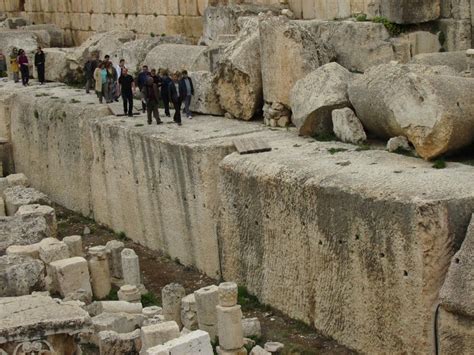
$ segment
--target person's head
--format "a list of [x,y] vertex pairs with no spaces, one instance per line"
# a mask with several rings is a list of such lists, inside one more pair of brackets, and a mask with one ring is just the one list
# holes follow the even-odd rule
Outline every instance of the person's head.
[[153,78],[152,77],[148,77],[146,81],[146,85],[148,86],[152,86],[154,82]]
[[187,77],[188,75],[188,74],[187,70],[182,70],[181,74],[182,74],[183,77]]
[[42,50],[42,49],[39,45],[37,48],[37,52],[41,52]]
[[120,67],[124,67],[125,65],[125,59],[120,59],[119,65]]
[[18,53],[19,55],[23,55],[25,53],[23,49],[19,49]]
[[156,69],[152,69],[151,71],[151,75],[154,76],[156,76]]
[[104,60],[105,61],[109,61],[110,60],[110,56],[109,55],[105,55]]
[[147,73],[148,71],[148,66],[147,65],[143,65],[142,70],[143,73]]
[[128,69],[127,68],[123,68],[122,71],[122,75],[124,76],[128,75]]
[[178,71],[177,71],[173,73],[171,77],[173,81],[178,81],[180,79],[181,73]]
[[98,67],[99,69],[103,69],[104,67],[104,62],[100,62],[98,65]]

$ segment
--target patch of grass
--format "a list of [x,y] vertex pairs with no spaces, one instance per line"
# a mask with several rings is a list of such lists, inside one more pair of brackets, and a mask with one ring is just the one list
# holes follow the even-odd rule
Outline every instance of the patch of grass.
[[142,127],[145,125],[143,124],[135,124],[135,127]]
[[335,155],[334,154],[347,151],[349,149],[341,148],[329,148],[328,151],[331,155]]
[[37,120],[39,117],[39,112],[36,110],[34,110],[34,116]]
[[[112,288],[108,295],[107,296],[104,300],[111,301],[118,301],[118,288]],[[94,298],[95,302],[96,301],[99,300]]]
[[154,17],[158,17],[158,14],[156,12],[152,15],[154,15]]
[[238,304],[240,304],[241,305],[243,310],[253,309],[258,308],[262,308],[263,306],[259,301],[257,297],[249,293],[246,287],[244,286],[238,286]]
[[154,32],[151,32],[150,35],[151,37],[155,37],[156,36]]
[[55,99],[59,99],[60,98],[56,96],[52,96],[51,98],[57,100]]
[[367,21],[367,14],[363,13],[359,14],[358,14],[355,19],[357,19],[355,20],[359,22],[363,22]]
[[361,144],[354,150],[357,152],[366,151],[371,150],[371,149],[370,145],[366,144]]
[[157,306],[161,306],[156,295],[152,292],[147,292],[147,293],[141,296],[141,302],[143,306],[144,307]]
[[124,241],[128,240],[128,238],[125,232],[122,231],[117,234],[117,239],[123,241]]
[[409,150],[403,149],[402,147],[398,147],[394,152],[393,150],[393,153],[406,156],[411,156],[411,157],[413,156],[413,152]]
[[386,18],[381,16],[377,16],[372,19],[372,22],[376,23],[380,23],[383,24],[391,36],[397,36],[401,34],[403,30],[403,29],[400,25],[393,23]]
[[165,37],[166,35],[167,34],[163,33],[162,32],[161,37]]
[[36,97],[46,97],[50,95],[47,93],[39,93],[34,96]]
[[319,133],[312,137],[317,141],[324,142],[333,141],[337,141],[337,137],[332,133]]
[[447,165],[444,159],[442,158],[435,160],[433,165],[431,166],[435,169],[443,169],[447,167]]
[[65,113],[63,110],[62,115],[62,117],[65,118],[67,117],[66,111]]

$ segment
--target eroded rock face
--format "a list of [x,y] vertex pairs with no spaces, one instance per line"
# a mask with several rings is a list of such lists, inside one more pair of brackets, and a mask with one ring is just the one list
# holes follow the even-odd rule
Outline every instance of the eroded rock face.
[[261,64],[264,100],[267,102],[277,102],[289,106],[290,104],[290,90],[298,80],[303,78],[308,74],[319,67],[333,60],[335,56],[331,48],[327,46],[297,21],[290,21],[287,17],[283,16],[278,17],[265,15],[261,18],[259,26],[260,34]]
[[204,114],[217,115],[222,115],[226,112],[221,108],[218,97],[216,93],[213,81],[214,77],[212,73],[208,71],[198,71],[194,72],[188,74],[192,78],[195,91],[195,94],[192,99],[190,108],[192,112]]
[[0,252],[5,251],[10,245],[27,245],[36,243],[45,238],[50,237],[50,229],[44,217],[32,215],[20,215],[22,216],[6,217],[0,217]]
[[166,68],[172,71],[180,71],[184,69],[191,71],[210,70],[210,60],[207,54],[208,47],[204,46],[199,46],[179,44],[163,44],[158,46],[157,46],[147,54],[143,64],[148,65],[150,69],[153,68],[159,69],[160,68]]
[[464,72],[467,68],[466,51],[456,51],[452,52],[428,53],[419,54],[413,57],[410,63],[417,64],[436,66],[447,66],[452,68],[458,72]]
[[299,130],[300,135],[312,136],[317,133],[330,133],[332,130],[332,119],[331,115],[333,110],[349,106],[350,104],[347,91],[347,86],[353,75],[347,69],[336,63],[329,63],[317,69],[296,83],[291,91],[291,106],[293,113],[292,121]]
[[135,40],[137,36],[134,32],[130,31],[118,30],[113,31],[98,33],[92,36],[83,43],[76,49],[77,55],[82,58],[83,63],[89,55],[96,54],[98,59],[102,59],[105,55],[109,55],[113,52],[120,48],[126,43]]
[[333,129],[336,136],[343,142],[358,144],[363,143],[367,138],[363,127],[360,121],[355,114],[350,108],[346,107],[346,108],[334,110],[332,113],[332,117]]
[[27,295],[34,291],[38,291],[43,290],[45,285],[44,274],[44,264],[40,261],[27,256],[13,255],[7,255],[0,257],[0,297],[9,297]]
[[21,186],[15,186],[4,190],[3,194],[6,206],[7,215],[12,216],[16,213],[21,206],[37,204],[42,205],[50,205],[51,202],[47,195],[32,188]]
[[373,67],[363,75],[355,79],[349,86],[349,96],[359,118],[366,128],[382,138],[388,138],[398,136],[405,136],[414,146],[418,154],[425,159],[433,159],[445,153],[452,152],[469,145],[474,137],[474,102],[471,97],[474,92],[474,80],[455,76],[456,72],[452,69],[447,67],[434,67],[418,65],[388,65]]
[[413,24],[431,21],[437,19],[440,15],[440,0],[381,0],[381,11],[382,15],[392,22],[400,24]]
[[258,19],[252,18],[247,20],[237,39],[230,44],[223,52],[217,69],[214,82],[221,107],[227,112],[229,112],[233,117],[244,120],[251,120],[262,105],[262,85],[260,55],[260,45],[258,25]]

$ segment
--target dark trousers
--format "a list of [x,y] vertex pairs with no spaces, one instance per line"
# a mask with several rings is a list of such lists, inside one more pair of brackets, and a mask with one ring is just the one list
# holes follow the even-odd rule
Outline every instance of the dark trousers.
[[162,97],[164,105],[165,114],[168,118],[170,115],[170,106],[169,97],[165,96],[164,97],[162,93]]
[[29,70],[28,66],[24,65],[21,65],[21,67],[22,83],[23,85],[27,85],[29,81]]
[[38,80],[40,83],[44,83],[45,81],[45,65],[43,64],[41,64],[36,67],[38,76]]
[[157,101],[148,101],[147,106],[146,104],[147,112],[147,118],[148,124],[151,124],[152,122],[152,115],[153,115],[157,123],[159,123],[161,122],[159,114],[159,105]]
[[126,93],[122,92],[122,98],[125,116],[126,115],[132,116],[133,114],[133,94],[131,93]]
[[175,110],[174,119],[173,117],[174,122],[179,123],[181,123],[181,108],[182,100],[180,99],[181,100],[173,101],[173,105]]

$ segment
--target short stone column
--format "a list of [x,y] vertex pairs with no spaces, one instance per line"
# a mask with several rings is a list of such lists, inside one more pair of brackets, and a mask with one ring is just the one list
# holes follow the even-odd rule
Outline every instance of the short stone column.
[[83,250],[82,237],[78,235],[73,235],[75,236],[70,236],[64,237],[62,241],[68,246],[69,252],[71,257],[82,257],[83,255]]
[[192,331],[198,329],[198,324],[196,310],[196,302],[194,294],[191,294],[184,297],[181,301],[181,320],[184,328]]
[[141,294],[137,286],[133,285],[125,285],[119,288],[118,295],[119,300],[123,301],[132,302],[140,302],[141,300]]
[[105,246],[96,246],[90,248],[88,252],[90,257],[89,261],[88,261],[91,278],[92,289],[94,296],[98,299],[102,299],[106,298],[109,294],[111,290],[111,284],[108,260],[107,253]]
[[200,289],[194,292],[196,303],[196,309],[198,324],[199,329],[203,330],[209,333],[210,337],[213,342],[217,339],[217,314],[216,307],[218,304],[219,297],[218,296],[218,286],[212,285]]
[[129,285],[134,285],[140,288],[141,282],[139,261],[138,257],[133,249],[126,248],[121,251],[121,259],[122,269],[124,284]]
[[246,350],[243,348],[244,344],[242,321],[242,315],[241,306],[237,304],[238,289],[237,284],[226,282],[219,285],[219,304],[216,308],[217,312],[219,345],[219,349],[218,353],[245,354]]
[[106,247],[108,251],[110,272],[112,277],[119,279],[123,279],[122,266],[122,260],[121,253],[124,248],[124,243],[117,240],[114,240],[107,242]]
[[163,323],[145,326],[141,327],[141,338],[142,344],[141,353],[145,354],[147,349],[163,344],[171,340],[178,338],[180,335],[178,324],[173,321]]
[[174,321],[178,324],[181,330],[182,325],[181,318],[181,301],[184,296],[185,298],[185,290],[183,286],[177,283],[173,283],[165,286],[162,290],[162,299],[163,315],[166,321]]

